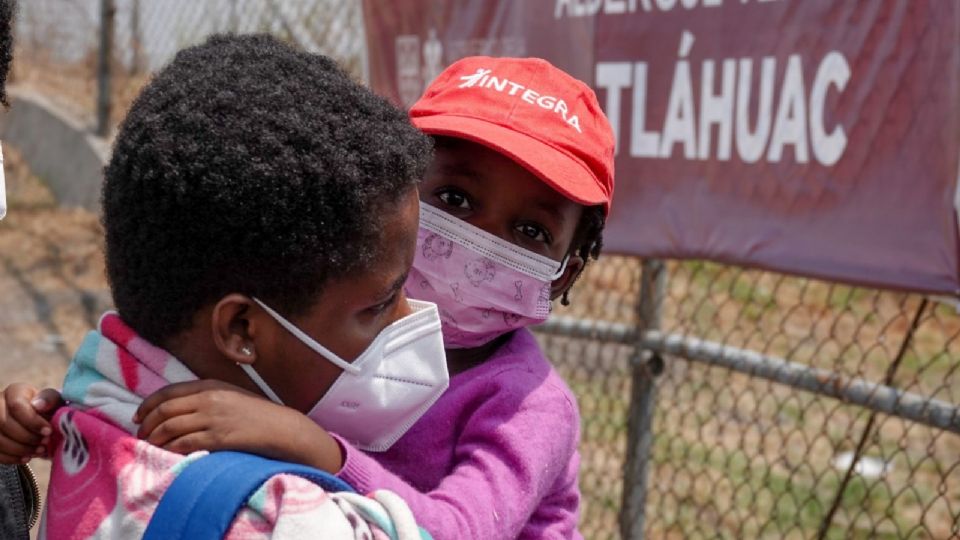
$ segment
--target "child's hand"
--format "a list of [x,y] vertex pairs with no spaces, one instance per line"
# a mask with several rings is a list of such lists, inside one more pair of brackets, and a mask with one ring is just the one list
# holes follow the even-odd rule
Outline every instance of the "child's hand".
[[218,380],[202,380],[170,385],[149,396],[140,406],[133,420],[141,425],[137,437],[169,451],[186,454],[199,450],[233,450],[258,454],[266,457],[313,466],[332,473],[338,472],[342,465],[342,454],[339,444],[324,430],[304,415],[292,409],[278,405],[240,388]]
[[6,464],[27,463],[31,458],[44,456],[52,429],[48,419],[63,403],[59,392],[53,389],[47,389],[40,391],[28,384],[16,383],[6,387],[0,400],[0,463]]

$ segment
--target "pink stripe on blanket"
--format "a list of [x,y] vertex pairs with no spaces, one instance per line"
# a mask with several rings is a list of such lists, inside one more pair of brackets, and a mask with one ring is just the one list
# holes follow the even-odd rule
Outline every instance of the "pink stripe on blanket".
[[127,348],[131,340],[138,338],[137,334],[129,327],[125,324],[119,316],[114,313],[108,313],[101,318],[100,327],[101,333],[122,348]]
[[[166,351],[154,346],[140,337],[115,314],[107,314],[101,321],[101,333],[110,340],[120,345],[119,350],[119,358],[121,371],[126,387],[144,397],[169,384],[167,380],[165,371],[172,358]],[[130,367],[132,363],[136,367]]]
[[117,350],[119,359],[119,364],[126,388],[134,392],[138,391],[139,382],[138,369],[139,366],[137,360],[123,348]]

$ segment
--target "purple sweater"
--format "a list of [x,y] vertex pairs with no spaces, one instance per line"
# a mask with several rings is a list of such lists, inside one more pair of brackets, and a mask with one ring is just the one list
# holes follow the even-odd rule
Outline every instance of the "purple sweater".
[[577,482],[579,462],[578,446],[580,421],[575,397],[544,356],[531,333],[522,328],[485,363],[452,377],[449,388],[430,410],[387,452],[367,454],[343,442],[345,461],[339,476],[364,493],[377,489],[389,489],[400,495],[413,511],[418,523],[438,540],[452,539],[581,538],[577,528],[580,495]]

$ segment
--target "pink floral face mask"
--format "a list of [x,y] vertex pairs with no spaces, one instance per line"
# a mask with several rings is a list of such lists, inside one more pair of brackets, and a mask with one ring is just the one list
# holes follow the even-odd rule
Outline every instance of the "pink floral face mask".
[[550,295],[552,282],[563,274],[566,262],[559,262],[516,246],[433,207],[421,202],[417,252],[405,287],[408,297],[437,304],[441,319],[445,347],[454,349],[480,346],[511,330],[542,322],[548,317],[551,308]]

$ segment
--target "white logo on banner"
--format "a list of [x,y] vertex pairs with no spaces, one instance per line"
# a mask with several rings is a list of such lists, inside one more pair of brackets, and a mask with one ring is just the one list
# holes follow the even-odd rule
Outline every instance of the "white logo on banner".
[[416,35],[401,35],[396,38],[397,71],[399,96],[404,106],[409,107],[420,97],[423,89],[421,76],[420,57],[420,38]]
[[422,46],[419,35],[401,35],[396,38],[396,44],[398,88],[401,100],[406,107],[412,106],[420,97],[425,87],[431,83],[442,71],[444,67],[443,58],[443,43],[438,39],[436,29],[430,29],[426,40]]
[[440,74],[444,67],[443,62],[443,46],[441,42],[437,37],[436,29],[430,28],[427,41],[423,44],[423,50],[424,70],[423,77],[424,87],[429,86],[438,75]]

